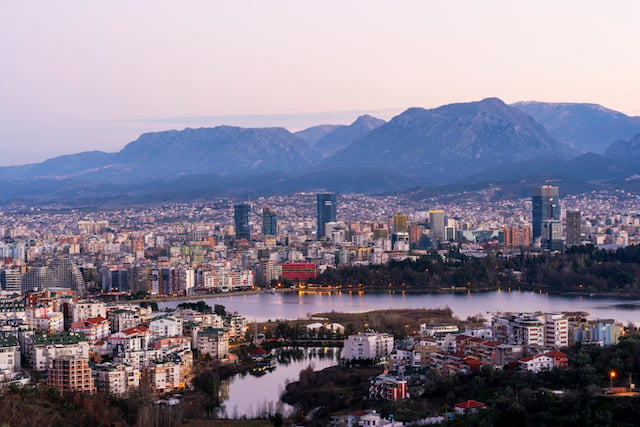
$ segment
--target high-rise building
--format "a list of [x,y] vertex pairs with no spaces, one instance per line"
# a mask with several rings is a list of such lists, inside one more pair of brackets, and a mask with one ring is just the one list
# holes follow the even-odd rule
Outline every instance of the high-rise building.
[[412,243],[419,243],[423,235],[424,227],[420,225],[409,225],[408,227],[409,241]]
[[0,281],[3,290],[20,293],[22,289],[21,288],[21,282],[22,276],[20,270],[16,268],[11,269],[9,268],[3,270],[0,274]]
[[394,232],[397,233],[404,233],[408,232],[408,220],[407,215],[402,213],[399,213],[394,215],[393,219],[394,223]]
[[94,382],[87,359],[70,355],[52,359],[48,370],[47,381],[48,386],[57,388],[64,393],[73,392],[92,393],[96,392]]
[[321,239],[325,237],[325,224],[331,222],[336,222],[337,218],[337,198],[335,193],[322,193],[317,195],[317,238]]
[[559,191],[558,187],[547,185],[542,185],[544,186],[534,188],[532,198],[532,235],[533,239],[542,238],[543,231],[542,229],[544,221],[554,220],[555,221],[559,221],[561,208],[559,198]]
[[554,251],[557,250],[563,250],[564,244],[562,237],[562,225],[560,220],[544,220],[542,223],[542,234],[540,239],[541,247],[542,249],[546,249]]
[[251,205],[244,203],[234,205],[235,239],[239,240],[243,239],[250,240],[249,214]]
[[531,226],[527,225],[528,226],[505,227],[500,234],[501,234],[502,238],[500,239],[502,244],[507,248],[514,247],[527,247],[531,245]]
[[566,244],[568,247],[573,246],[580,245],[581,241],[581,211],[566,211]]
[[263,227],[262,232],[264,236],[273,236],[277,235],[277,217],[275,213],[268,208],[263,208]]
[[429,210],[430,222],[430,227],[431,237],[432,241],[439,241],[441,242],[445,240],[445,215],[444,210]]

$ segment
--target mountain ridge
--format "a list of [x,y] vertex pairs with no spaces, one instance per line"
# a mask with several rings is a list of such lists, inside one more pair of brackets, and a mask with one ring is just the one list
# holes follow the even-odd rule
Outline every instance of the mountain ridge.
[[[640,161],[629,154],[628,139],[620,139],[607,153],[575,155],[577,148],[552,136],[548,129],[523,110],[532,106],[542,108],[539,102],[526,102],[509,105],[497,98],[487,98],[480,101],[450,104],[430,109],[411,107],[387,122],[367,115],[360,116],[349,125],[319,125],[293,133],[282,127],[246,128],[223,126],[144,133],[115,153],[90,151],[51,158],[43,162],[17,166],[0,167],[1,199],[16,197],[82,198],[86,197],[152,194],[174,197],[183,189],[196,197],[198,189],[225,194],[256,191],[285,192],[324,188],[333,191],[385,192],[423,186],[446,185],[475,185],[481,182],[504,182],[525,177],[564,177],[575,182],[574,188],[602,188],[615,184],[635,189]],[[612,116],[633,127],[636,119],[595,104],[580,106],[591,114],[603,114],[605,125]],[[576,121],[570,116],[556,123],[569,126]],[[571,108],[582,104],[560,103],[555,108]],[[585,124],[578,119],[576,127]]]

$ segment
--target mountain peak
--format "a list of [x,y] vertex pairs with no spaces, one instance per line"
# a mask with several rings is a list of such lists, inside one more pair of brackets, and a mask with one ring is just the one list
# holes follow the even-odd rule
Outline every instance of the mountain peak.
[[358,117],[350,126],[367,126],[371,129],[375,128],[387,122],[383,120],[367,114],[365,114]]
[[496,98],[488,98],[481,101],[451,104],[428,110],[415,107],[407,110],[355,142],[328,161],[329,164],[358,164],[373,167],[387,167],[409,171],[421,176],[428,176],[434,179],[442,179],[442,174],[469,173],[471,169],[479,170],[497,164],[541,158],[561,158],[562,154],[556,141],[546,133],[543,127],[527,115]]
[[512,104],[512,106],[531,116],[545,127],[550,134],[560,141],[576,147],[581,152],[592,152],[603,154],[612,141],[621,140],[627,140],[640,132],[640,117],[631,117],[619,112],[605,107],[599,104],[587,103],[549,103],[534,101],[526,101]]

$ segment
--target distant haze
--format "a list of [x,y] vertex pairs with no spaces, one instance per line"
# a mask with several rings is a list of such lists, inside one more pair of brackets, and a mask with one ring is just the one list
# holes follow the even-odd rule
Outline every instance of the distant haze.
[[411,0],[396,2],[370,0],[307,2],[275,1],[212,2],[207,0],[180,1],[156,0],[94,2],[73,1],[0,2],[2,66],[0,70],[0,165],[37,162],[58,154],[94,150],[116,152],[145,131],[226,124],[250,127],[283,126],[293,131],[321,123],[347,124],[363,113],[386,119],[412,106],[432,108],[446,103],[477,100],[495,96],[507,101],[593,102],[632,115],[640,113],[640,57],[635,52],[635,42],[640,39],[640,3],[635,1],[603,2],[584,0],[515,2],[506,0],[439,2]]

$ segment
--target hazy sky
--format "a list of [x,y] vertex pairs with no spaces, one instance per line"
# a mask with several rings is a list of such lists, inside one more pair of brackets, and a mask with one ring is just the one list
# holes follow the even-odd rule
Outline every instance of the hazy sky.
[[295,130],[319,123],[348,123],[365,112],[387,119],[410,106],[433,107],[452,102],[469,101],[496,96],[508,102],[528,100],[598,103],[631,115],[640,114],[640,58],[638,54],[640,2],[623,0],[612,2],[582,0],[358,1],[238,1],[139,0],[133,1],[28,1],[0,0],[0,129],[1,165],[39,161],[58,154],[92,150],[117,151],[144,131],[229,124],[245,126],[282,126]]

